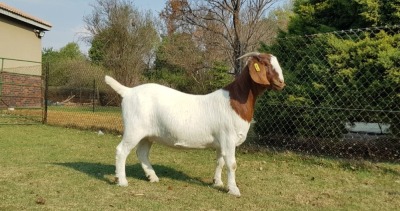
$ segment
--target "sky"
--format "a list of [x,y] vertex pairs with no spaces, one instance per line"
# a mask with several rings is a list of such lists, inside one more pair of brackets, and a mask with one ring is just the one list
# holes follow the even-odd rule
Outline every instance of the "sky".
[[[91,14],[93,9],[91,5],[95,4],[96,0],[0,0],[0,1],[8,5],[40,19],[50,23],[52,27],[50,31],[46,32],[42,40],[42,48],[53,48],[54,50],[58,50],[71,42],[75,42],[79,44],[81,52],[86,54],[90,46],[81,39],[85,36],[85,25],[83,18]],[[132,0],[135,7],[142,11],[152,10],[153,15],[158,15],[161,10],[165,7],[166,0]]]
[[[86,54],[90,46],[89,46],[81,39],[85,34],[85,24],[83,20],[84,17],[91,14],[93,9],[92,6],[97,0],[0,0],[2,2],[8,5],[40,19],[50,23],[52,26],[51,30],[46,32],[42,40],[42,48],[51,48],[58,50],[71,42],[75,42],[79,44],[81,51]],[[132,0],[133,4],[141,11],[146,11],[151,10],[155,16],[164,8],[166,0]]]

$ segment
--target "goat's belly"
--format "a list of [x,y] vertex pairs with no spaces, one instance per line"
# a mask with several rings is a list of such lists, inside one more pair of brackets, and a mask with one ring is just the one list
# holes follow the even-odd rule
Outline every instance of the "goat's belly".
[[200,139],[191,138],[193,139],[184,138],[170,137],[169,136],[163,137],[154,136],[149,138],[151,140],[150,141],[159,143],[173,148],[184,149],[199,149],[210,148],[214,148],[218,145],[217,144],[213,138],[211,137]]

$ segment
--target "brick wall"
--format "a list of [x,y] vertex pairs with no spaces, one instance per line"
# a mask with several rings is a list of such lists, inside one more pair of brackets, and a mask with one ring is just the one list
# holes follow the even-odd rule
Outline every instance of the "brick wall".
[[0,83],[1,95],[0,108],[11,107],[41,107],[42,101],[42,83],[41,76],[26,75],[4,72],[0,72]]

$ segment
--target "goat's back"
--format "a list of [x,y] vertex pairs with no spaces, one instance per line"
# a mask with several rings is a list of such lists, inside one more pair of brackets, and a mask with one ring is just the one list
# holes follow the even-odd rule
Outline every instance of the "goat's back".
[[227,92],[225,93],[221,90],[205,95],[194,95],[185,93],[157,84],[150,83],[148,84],[144,84],[130,89],[124,94],[122,105],[124,110],[128,110],[131,111],[136,110],[135,114],[139,115],[143,114],[149,117],[148,115],[156,116],[164,118],[173,119],[182,121],[182,119],[187,118],[194,120],[204,117],[204,113],[208,118],[212,112],[215,111],[224,112],[229,104],[229,97]]

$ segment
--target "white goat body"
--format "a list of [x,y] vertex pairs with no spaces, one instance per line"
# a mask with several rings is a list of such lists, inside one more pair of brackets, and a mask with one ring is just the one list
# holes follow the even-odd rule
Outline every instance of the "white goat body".
[[[234,141],[233,145],[237,146],[245,140],[250,124],[241,118],[231,107],[230,103],[229,92],[221,89],[206,95],[194,95],[183,93],[167,87],[156,84],[145,84],[132,88],[124,87],[111,77],[106,76],[106,83],[118,91],[123,98],[122,103],[125,131],[124,136],[131,136],[130,133],[139,134],[150,141],[155,141],[172,147],[181,148],[206,148],[208,147],[219,148],[220,144],[218,140]],[[231,136],[228,140],[226,136]]]
[[122,141],[117,147],[116,158],[116,177],[120,186],[127,186],[125,167],[126,159],[132,149],[137,146],[136,153],[144,171],[150,182],[159,182],[158,178],[148,159],[149,151],[153,142],[158,142],[174,148],[204,148],[211,147],[217,149],[217,165],[214,177],[214,186],[222,186],[221,174],[223,166],[227,164],[228,176],[228,189],[230,194],[240,197],[240,192],[236,184],[235,175],[236,167],[235,148],[245,141],[254,111],[254,106],[257,96],[267,89],[273,89],[280,90],[285,86],[281,69],[275,56],[267,54],[260,54],[255,52],[244,55],[244,57],[250,57],[248,64],[234,82],[223,88],[206,95],[192,95],[183,93],[167,87],[155,84],[146,84],[131,88],[125,87],[109,76],[105,76],[105,81],[118,93],[122,96],[122,109],[124,125],[124,133]]

